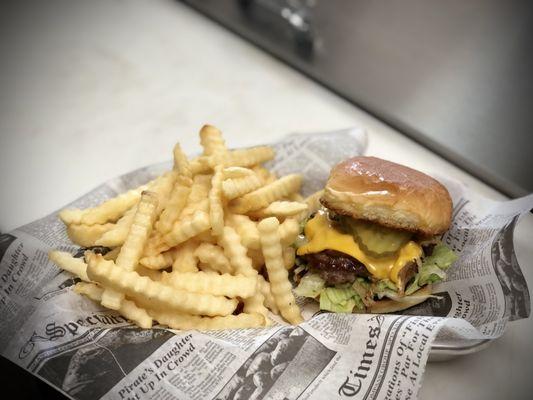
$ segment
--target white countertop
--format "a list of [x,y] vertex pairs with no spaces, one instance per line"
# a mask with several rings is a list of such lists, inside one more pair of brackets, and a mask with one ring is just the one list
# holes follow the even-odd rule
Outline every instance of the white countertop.
[[[172,1],[110,1],[74,2],[57,1],[36,3],[12,13],[9,7],[2,11],[0,50],[2,48],[0,112],[0,231],[4,232],[53,212],[108,179],[146,165],[170,159],[172,146],[178,139],[189,153],[199,150],[197,133],[202,124],[211,123],[222,129],[227,141],[233,148],[270,141],[291,132],[314,132],[361,125],[369,132],[368,153],[422,169],[448,175],[493,198],[504,199],[501,195],[469,175],[293,70],[184,6]],[[482,352],[448,362],[428,365],[420,395],[420,399],[482,399],[527,398],[527,388],[533,387],[531,378],[533,322],[529,319],[513,323],[504,336]],[[521,222],[516,235],[517,253],[529,286],[533,288],[533,248],[530,237],[533,233],[533,219],[530,215]]]

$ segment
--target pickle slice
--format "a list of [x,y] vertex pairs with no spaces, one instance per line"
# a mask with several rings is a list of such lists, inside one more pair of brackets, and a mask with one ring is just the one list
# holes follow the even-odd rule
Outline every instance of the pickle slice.
[[371,222],[351,219],[347,222],[354,237],[363,250],[370,255],[376,257],[387,257],[396,254],[410,239],[412,235],[410,232],[402,231],[385,227]]

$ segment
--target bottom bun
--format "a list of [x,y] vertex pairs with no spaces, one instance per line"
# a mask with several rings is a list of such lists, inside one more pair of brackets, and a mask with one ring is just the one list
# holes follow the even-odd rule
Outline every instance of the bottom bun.
[[372,306],[368,307],[368,311],[371,313],[377,313],[381,314],[390,313],[401,311],[421,303],[428,299],[431,295],[432,290],[431,285],[427,285],[410,295],[404,297],[399,300],[384,299],[375,302]]

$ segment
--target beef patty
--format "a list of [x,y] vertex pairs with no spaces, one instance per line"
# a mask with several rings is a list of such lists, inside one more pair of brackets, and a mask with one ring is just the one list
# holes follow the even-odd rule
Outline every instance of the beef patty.
[[333,250],[323,250],[325,251],[305,255],[304,257],[312,271],[319,274],[329,285],[333,285],[353,282],[358,277],[368,277],[369,274],[365,266],[360,262],[354,258],[344,253]]

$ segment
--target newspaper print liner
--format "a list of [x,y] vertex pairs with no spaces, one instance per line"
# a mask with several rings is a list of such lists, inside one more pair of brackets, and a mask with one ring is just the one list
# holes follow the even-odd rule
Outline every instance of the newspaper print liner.
[[[322,398],[333,391],[344,397],[364,395],[364,399],[409,392],[416,397],[430,348],[436,359],[481,348],[475,346],[502,334],[508,321],[529,317],[529,293],[514,253],[512,235],[520,214],[533,207],[533,196],[503,203],[487,200],[469,192],[459,184],[439,177],[450,191],[455,204],[453,227],[442,239],[460,254],[460,259],[450,272],[448,280],[435,286],[436,297],[399,315],[347,315],[319,313],[314,303],[300,298],[307,321],[297,328],[278,325],[268,329],[173,333],[165,329],[142,330],[132,326],[123,318],[70,291],[76,280],[47,261],[46,253],[52,247],[75,253],[80,249],[70,243],[55,213],[0,237],[0,353],[72,398],[162,398],[169,396],[192,399],[224,397],[277,398],[284,392],[290,398]],[[361,128],[313,135],[292,135],[275,145],[278,157],[268,166],[280,174],[299,172],[305,175],[304,194],[309,194],[322,187],[333,164],[350,156],[362,154],[366,146],[366,135]],[[137,170],[102,185],[74,202],[69,206],[87,207],[147,181],[171,165],[165,163]],[[287,379],[297,374],[299,384],[288,394]],[[286,334],[297,339],[283,340]]]

